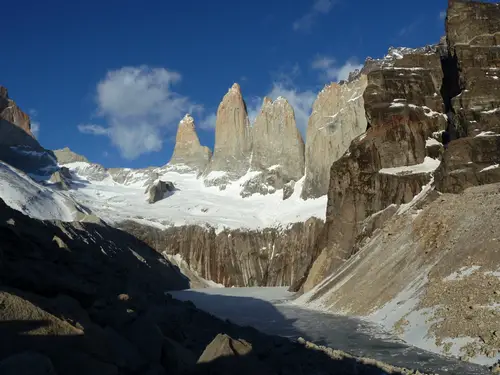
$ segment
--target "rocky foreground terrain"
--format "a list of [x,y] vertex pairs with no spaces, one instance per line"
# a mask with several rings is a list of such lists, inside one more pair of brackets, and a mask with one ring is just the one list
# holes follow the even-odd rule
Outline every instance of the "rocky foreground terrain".
[[177,301],[166,297],[164,291],[189,287],[188,279],[177,269],[154,250],[125,232],[100,224],[39,221],[28,217],[12,209],[0,200],[0,260],[0,373],[5,374],[234,374],[379,374],[383,371],[395,374],[408,374],[412,372],[373,361],[355,358],[345,353],[318,347],[304,341],[294,343],[284,338],[267,336],[251,328],[243,328],[216,318],[195,308],[193,304]]

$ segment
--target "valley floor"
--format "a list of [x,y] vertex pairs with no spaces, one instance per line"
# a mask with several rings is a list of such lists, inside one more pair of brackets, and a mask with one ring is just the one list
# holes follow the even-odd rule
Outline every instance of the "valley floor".
[[191,290],[171,292],[173,297],[182,300],[191,300],[197,307],[223,319],[228,319],[232,322],[240,325],[251,326],[268,334],[283,336],[295,340],[301,337],[313,343],[345,351],[358,356],[373,358],[397,366],[418,369],[422,371],[443,374],[489,374],[489,370],[485,367],[441,356],[409,345],[385,332],[379,327],[371,323],[355,318],[313,311],[290,303],[294,295],[285,288],[212,288],[214,289]]

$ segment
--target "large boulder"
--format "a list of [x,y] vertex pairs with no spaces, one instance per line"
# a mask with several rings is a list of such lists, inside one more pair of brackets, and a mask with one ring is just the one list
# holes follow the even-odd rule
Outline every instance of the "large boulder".
[[197,134],[194,120],[188,113],[179,124],[176,137],[176,141],[173,154],[171,160],[169,161],[169,165],[181,165],[188,166],[202,173],[210,161],[212,154],[209,148],[201,145]]
[[70,188],[71,181],[72,177],[70,172],[68,168],[64,167],[61,167],[61,168],[52,174],[49,180],[51,182],[57,186],[59,188],[63,190],[69,190]]
[[175,187],[173,183],[169,181],[159,180],[147,188],[146,193],[148,196],[148,202],[151,204],[155,203],[165,198],[166,195],[175,191]]
[[362,74],[343,84],[332,83],[326,86],[319,94],[313,106],[312,114],[309,119],[306,138],[305,163],[306,176],[302,193],[302,198],[316,198],[327,194],[328,190],[331,165],[346,152],[352,140],[366,131],[367,123],[365,114],[363,94],[368,82],[366,74]]
[[243,99],[240,86],[235,82],[224,97],[218,108],[216,122],[214,154],[207,169],[204,174],[205,178],[205,184],[208,186],[218,185],[223,187],[229,180],[234,180],[242,176],[248,171],[250,164],[250,157],[252,145],[251,136],[251,130],[246,105]]

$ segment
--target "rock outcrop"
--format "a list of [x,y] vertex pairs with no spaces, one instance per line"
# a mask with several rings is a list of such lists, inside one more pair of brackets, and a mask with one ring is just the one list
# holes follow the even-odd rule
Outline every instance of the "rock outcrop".
[[169,162],[170,165],[178,165],[187,166],[200,172],[203,172],[210,161],[212,154],[209,148],[201,145],[197,134],[194,120],[188,113],[180,122],[177,131],[175,146],[171,160]]
[[348,149],[351,141],[366,131],[367,127],[363,95],[367,85],[367,76],[363,74],[358,77],[342,84],[332,83],[326,86],[319,94],[313,106],[312,113],[309,119],[306,138],[305,163],[306,177],[301,195],[303,199],[316,198],[327,194],[330,178],[330,169],[333,163],[341,157]]
[[10,142],[12,146],[21,144],[15,140],[9,139],[11,135],[16,135],[13,131],[9,134],[4,134],[3,131],[7,132],[5,121],[14,125],[20,129],[26,134],[33,138],[31,130],[31,125],[29,116],[20,109],[14,101],[9,98],[7,89],[0,85],[0,121],[2,128],[1,144],[5,144],[5,142]]
[[312,259],[315,241],[322,228],[323,224],[321,220],[312,218],[304,223],[293,224],[290,228],[281,230],[271,228],[260,230],[226,230],[216,234],[214,229],[194,225],[188,226],[171,228],[164,230],[142,225],[132,221],[122,222],[119,227],[155,248],[158,252],[173,255],[179,254],[184,261],[202,278],[227,286],[288,286],[295,282],[299,276],[303,275],[306,268]]
[[66,148],[55,150],[53,151],[58,163],[62,165],[71,163],[76,162],[83,162],[90,163],[88,159],[84,156],[76,153],[72,151],[69,147],[64,147]]
[[284,185],[293,180],[297,181],[304,175],[304,142],[295,122],[294,110],[285,98],[281,97],[274,101],[266,97],[263,102],[261,110],[256,118],[252,128],[252,145],[251,170],[261,173],[245,183],[242,195],[250,195],[257,192],[263,194],[283,189]]
[[251,129],[248,117],[247,108],[242,95],[240,86],[235,82],[224,97],[218,109],[217,114],[215,136],[215,143],[213,156],[204,174],[205,180],[205,185],[210,186],[217,185],[223,187],[228,181],[237,179],[242,176],[248,171],[250,164],[250,157],[252,145],[251,134]]
[[146,193],[148,196],[148,202],[151,204],[155,203],[163,199],[170,193],[175,192],[175,187],[173,183],[169,181],[158,180],[146,189]]

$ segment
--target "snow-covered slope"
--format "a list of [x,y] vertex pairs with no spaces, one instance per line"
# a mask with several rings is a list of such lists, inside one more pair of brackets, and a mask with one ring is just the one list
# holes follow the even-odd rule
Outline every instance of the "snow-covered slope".
[[47,186],[44,186],[36,182],[23,172],[5,163],[0,162],[0,197],[4,200],[7,205],[31,217],[39,219],[70,221],[78,220],[83,213],[88,213],[70,197],[65,195],[61,192],[56,191]]
[[[104,170],[94,165],[82,162],[64,164],[73,172],[75,179],[74,189],[69,192],[74,199],[88,207],[101,218],[111,223],[126,220],[134,220],[138,222],[162,228],[190,224],[209,225],[220,230],[227,228],[245,228],[252,229],[285,226],[290,223],[301,222],[313,216],[324,219],[326,208],[326,196],[315,200],[303,201],[300,197],[303,180],[296,183],[294,195],[286,201],[282,200],[282,190],[266,196],[256,195],[246,198],[239,196],[243,185],[252,175],[253,171],[227,186],[226,190],[221,190],[217,187],[206,187],[203,180],[198,178],[196,171],[182,170],[178,166],[172,167],[150,168],[142,170]],[[152,205],[146,202],[145,187],[156,179],[173,182],[177,190],[172,195]]]

